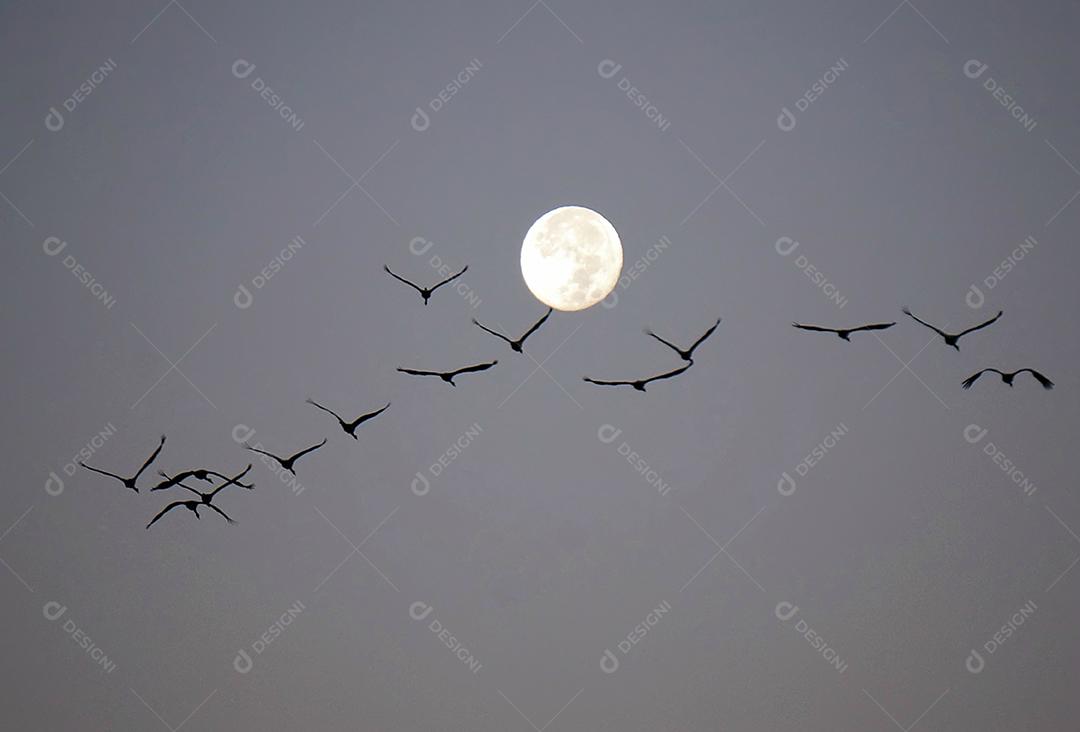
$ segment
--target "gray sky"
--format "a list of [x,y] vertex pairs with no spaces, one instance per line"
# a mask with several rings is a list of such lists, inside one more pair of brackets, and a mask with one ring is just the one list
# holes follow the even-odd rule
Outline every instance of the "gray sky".
[[[5,661],[0,707],[7,726],[38,729],[709,730],[1067,729],[1080,713],[1077,697],[1080,518],[1072,440],[1078,432],[1076,328],[1080,159],[1075,42],[1080,12],[1074,4],[787,2],[590,3],[210,3],[6,3],[0,17],[0,231],[9,252],[0,308],[7,348],[9,485],[0,517]],[[543,313],[519,276],[519,241],[537,216],[564,203],[593,207],[615,224],[637,277],[620,285],[617,305],[553,316],[519,355],[470,324],[470,317],[517,334]],[[292,488],[256,458],[254,493],[230,489],[217,500],[240,524],[177,512],[142,528],[178,492],[146,493],[157,468],[240,470],[252,456],[234,441],[244,425],[265,448],[285,453],[329,437],[326,448],[300,461]],[[674,369],[680,361],[641,329],[689,344],[718,316],[725,320],[686,374],[642,393],[588,386],[580,377],[634,377]],[[128,474],[144,460],[164,432],[168,443],[135,495],[110,479],[64,468],[88,444],[91,464]],[[469,268],[460,290],[438,290],[430,305],[380,271],[383,263],[420,282],[436,281],[438,264]],[[959,381],[982,366],[1039,368],[1058,383],[1053,393],[1020,376],[1014,389],[989,378],[962,392]],[[898,320],[896,328],[843,341],[790,329],[791,320],[832,325]],[[1006,311],[995,326],[963,338],[959,353],[901,314],[900,306],[956,331]],[[449,368],[494,358],[497,368],[447,385],[394,372],[395,366]],[[352,416],[394,402],[352,442],[307,396]],[[422,256],[409,252],[415,237],[432,243]]]

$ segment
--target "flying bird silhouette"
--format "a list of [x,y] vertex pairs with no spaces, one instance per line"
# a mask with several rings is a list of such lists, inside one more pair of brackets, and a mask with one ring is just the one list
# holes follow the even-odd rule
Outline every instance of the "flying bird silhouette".
[[693,362],[692,356],[695,349],[715,331],[721,321],[718,317],[714,324],[699,338],[687,349],[682,349],[670,342],[660,337],[650,330],[646,329],[645,333],[667,346],[677,353],[684,361],[691,363]]
[[465,373],[470,373],[484,371],[491,368],[499,362],[494,359],[492,362],[463,367],[453,371],[445,372],[411,369],[398,367],[397,371],[411,375],[418,376],[436,376],[452,386],[456,386],[453,380],[455,376]]
[[1054,383],[1042,374],[1035,370],[1030,368],[1021,369],[1010,373],[1001,371],[994,368],[986,368],[969,377],[962,382],[962,389],[969,389],[974,383],[983,373],[990,372],[996,373],[1000,375],[1003,382],[1011,387],[1014,386],[1013,380],[1019,373],[1028,372],[1041,384],[1043,388],[1048,390],[1054,388]]
[[132,478],[126,478],[107,471],[92,467],[80,461],[79,464],[83,467],[94,472],[108,476],[118,480],[126,487],[137,493],[139,492],[136,483],[139,477],[156,458],[162,449],[166,439],[165,435],[162,435],[158,446],[146,461],[142,465]]
[[510,346],[512,350],[518,353],[522,353],[524,341],[544,323],[552,313],[552,308],[549,307],[546,313],[519,338],[516,340],[512,340],[506,336],[483,325],[474,318],[472,322],[481,329],[507,342]]
[[895,326],[896,322],[869,324],[852,328],[842,329],[833,328],[804,324],[793,322],[792,326],[799,329],[810,331],[835,333],[842,339],[850,342],[850,334],[859,331],[865,331],[882,330]]
[[302,450],[286,458],[282,458],[269,452],[253,447],[245,442],[245,448],[249,450],[269,457],[279,463],[281,467],[295,475],[294,466],[296,460],[303,456],[320,448],[328,441],[325,437],[322,442]]
[[906,306],[901,310],[911,318],[942,336],[946,344],[953,347],[959,351],[959,347],[957,341],[963,336],[974,331],[987,327],[999,319],[1002,315],[1004,311],[999,311],[995,316],[987,321],[956,334],[949,334],[915,316]]
[[346,422],[343,418],[333,411],[309,398],[306,402],[330,414],[336,418],[339,424],[344,431],[355,439],[358,439],[355,431],[363,423],[377,416],[386,410],[390,405],[390,401],[382,408],[372,412],[361,415],[351,422]]
[[212,491],[204,493],[182,483],[177,480],[177,484],[198,496],[200,500],[178,501],[168,505],[157,515],[150,522],[146,527],[146,530],[171,509],[180,506],[187,508],[193,512],[197,518],[201,518],[198,513],[198,507],[206,506],[223,516],[229,524],[237,524],[234,520],[212,503],[213,498],[226,487],[233,484],[242,486],[239,480],[251,470],[252,466],[250,463],[245,470],[223,483]]
[[[194,478],[206,482],[211,482],[213,478],[218,478],[224,480],[228,480],[227,476],[212,470],[204,469],[196,469],[182,471],[172,476],[167,475],[164,471],[159,471],[159,475],[167,479],[150,488],[150,492],[163,490],[178,484],[182,480],[189,478]],[[252,489],[255,485],[239,483],[237,484],[247,489]]]
[[589,377],[583,377],[583,380],[590,383],[603,386],[617,386],[626,385],[631,386],[637,391],[646,392],[646,385],[651,382],[674,377],[688,370],[693,364],[692,360],[684,366],[678,369],[644,379],[633,381],[624,380],[614,381],[597,380]]
[[463,274],[468,268],[467,264],[462,270],[429,288],[422,287],[396,274],[386,265],[384,265],[385,271],[396,279],[417,290],[423,299],[425,307],[433,292],[440,287],[452,281]]

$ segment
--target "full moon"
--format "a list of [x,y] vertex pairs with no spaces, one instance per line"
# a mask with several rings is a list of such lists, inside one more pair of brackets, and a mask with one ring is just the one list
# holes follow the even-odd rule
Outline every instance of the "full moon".
[[623,252],[619,236],[612,224],[595,211],[580,206],[564,206],[545,213],[528,229],[521,248],[521,267],[524,280],[535,297],[548,306],[561,311],[577,311],[590,307],[606,297],[615,288],[623,263]]

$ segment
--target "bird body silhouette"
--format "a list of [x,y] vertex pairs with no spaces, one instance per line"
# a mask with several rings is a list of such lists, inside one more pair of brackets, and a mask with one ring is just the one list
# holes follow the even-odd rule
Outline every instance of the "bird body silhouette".
[[507,342],[510,346],[512,350],[518,353],[522,353],[524,341],[542,325],[546,321],[553,311],[553,309],[549,307],[547,312],[517,340],[512,340],[506,336],[483,325],[474,318],[472,322],[481,329]]
[[901,310],[911,318],[942,336],[946,344],[954,348],[959,351],[958,341],[962,336],[986,327],[997,321],[1003,315],[1003,311],[999,311],[994,317],[980,324],[955,334],[947,333],[914,315],[906,306]]
[[415,289],[419,292],[423,300],[425,306],[435,290],[459,277],[468,269],[468,264],[459,272],[447,278],[428,288],[422,287],[396,274],[385,264],[383,269],[394,278]]
[[455,376],[465,373],[471,373],[483,371],[491,368],[499,362],[494,359],[492,362],[463,367],[453,371],[447,372],[443,372],[413,369],[398,367],[396,371],[415,376],[436,376],[452,386],[457,386],[453,380]]
[[718,317],[714,324],[706,330],[704,334],[700,337],[687,349],[682,349],[670,342],[660,337],[650,330],[646,329],[645,333],[667,346],[677,353],[684,361],[691,363],[693,362],[692,356],[697,347],[709,337],[716,329],[721,321]]
[[294,466],[297,459],[309,453],[322,447],[327,441],[326,437],[322,442],[302,450],[286,458],[283,458],[245,443],[245,448],[249,450],[269,457],[279,463],[281,467],[295,475]]
[[[178,484],[182,480],[192,478],[206,482],[211,482],[213,478],[218,478],[224,480],[228,480],[227,476],[212,470],[204,469],[196,469],[182,471],[171,476],[167,475],[164,471],[159,471],[159,475],[167,479],[160,482],[156,485],[150,488],[150,492],[163,490]],[[237,483],[242,487],[249,489],[255,487],[251,484]]]
[[119,480],[123,485],[137,493],[139,492],[136,484],[139,477],[156,458],[162,449],[166,439],[165,435],[162,435],[158,446],[146,461],[145,461],[133,477],[127,478],[104,470],[92,467],[80,461],[79,464],[83,467],[94,472]]
[[351,422],[347,422],[335,412],[311,399],[306,399],[308,403],[334,416],[345,433],[353,437],[354,440],[358,439],[356,434],[356,430],[360,425],[384,412],[390,405],[389,401],[384,407],[372,412],[361,415]]
[[222,490],[229,485],[243,485],[238,481],[251,470],[252,466],[250,463],[242,472],[233,477],[228,479],[215,489],[209,492],[201,492],[177,480],[176,484],[198,496],[200,500],[177,501],[167,506],[147,524],[146,530],[172,508],[182,506],[192,511],[197,518],[201,518],[198,513],[199,506],[205,506],[218,513],[231,525],[237,523],[223,511],[212,503],[213,498]]
[[852,328],[842,329],[797,323],[793,321],[792,326],[796,328],[808,331],[834,333],[844,340],[850,342],[850,335],[855,332],[862,331],[870,331],[887,329],[895,325],[895,322],[869,324]]
[[589,377],[583,377],[583,380],[590,383],[603,386],[630,386],[639,391],[646,392],[646,385],[654,381],[672,378],[688,370],[693,364],[692,360],[684,366],[678,369],[644,379],[638,380],[620,380],[616,381],[600,380],[593,379]]
[[985,368],[969,377],[962,382],[962,389],[969,389],[974,383],[983,373],[990,372],[999,374],[1003,382],[1010,387],[1014,387],[1014,379],[1019,373],[1028,372],[1041,384],[1043,388],[1048,390],[1054,388],[1054,383],[1049,379],[1039,372],[1030,368],[1026,368],[1011,372],[1004,372],[994,368]]

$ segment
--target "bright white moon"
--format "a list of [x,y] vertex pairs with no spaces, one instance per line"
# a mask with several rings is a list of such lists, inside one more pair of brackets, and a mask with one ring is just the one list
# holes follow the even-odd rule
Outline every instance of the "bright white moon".
[[577,311],[590,307],[606,297],[614,288],[620,275],[623,262],[622,246],[615,228],[600,214],[587,208],[576,206],[564,206],[545,213],[530,227],[523,241],[521,252],[521,269],[526,284],[535,297],[548,306],[561,311]]

